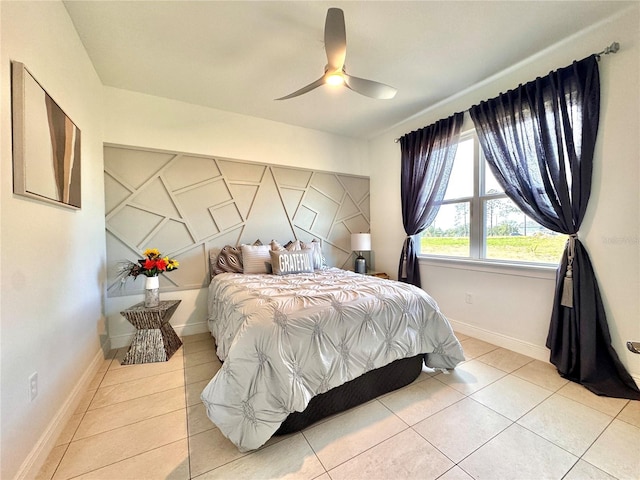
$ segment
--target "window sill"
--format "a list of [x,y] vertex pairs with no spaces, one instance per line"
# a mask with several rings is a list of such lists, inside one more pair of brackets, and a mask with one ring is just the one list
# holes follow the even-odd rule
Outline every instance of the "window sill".
[[418,258],[420,265],[429,265],[448,268],[472,271],[477,271],[505,275],[535,278],[555,280],[557,267],[556,265],[543,265],[516,263],[511,263],[507,261],[501,261],[481,260],[465,258],[444,257],[420,255]]

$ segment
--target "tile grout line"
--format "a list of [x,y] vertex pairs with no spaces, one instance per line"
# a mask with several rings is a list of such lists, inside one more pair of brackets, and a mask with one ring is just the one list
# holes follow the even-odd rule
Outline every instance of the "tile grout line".
[[[626,406],[613,418],[628,425],[632,426],[640,430],[640,425],[637,425],[621,418],[619,418],[619,416],[622,412]],[[628,401],[631,402],[632,400]]]
[[[322,461],[306,436],[303,430],[301,430],[302,437],[305,441],[322,467],[324,471],[324,473],[328,475],[331,479],[331,475]],[[317,476],[313,478],[315,478],[319,477],[324,474],[322,474]]]
[[[576,382],[569,380],[567,384],[563,385],[564,386],[560,388],[554,393],[557,393],[561,396],[568,399],[594,410],[614,418],[618,418],[617,417],[623,409],[624,410],[630,401],[628,398],[626,402],[615,415],[611,415],[608,413],[584,402],[575,398],[573,398],[562,393],[560,390],[568,385],[574,384],[582,388],[583,388],[589,392],[589,394],[596,395],[588,390],[582,385]],[[603,397],[606,398],[618,398],[616,397]]]
[[[599,466],[595,465],[588,461],[583,458],[599,439],[613,423],[615,421],[622,410],[622,408],[616,416],[612,417],[611,420],[596,437],[579,457],[579,461],[581,460],[604,472],[613,477],[615,476],[603,468]],[[603,411],[599,413],[604,413]]]
[[[117,349],[116,349],[109,360],[109,364],[108,364],[106,369],[102,372],[102,377],[88,405],[86,410],[81,414],[82,416],[71,437],[69,441],[64,444],[65,446],[64,451],[56,465],[49,479],[53,479],[68,452],[70,446],[76,433],[94,398],[101,383],[114,360],[116,355]],[[101,373],[99,370],[95,375]],[[89,392],[91,390],[87,390],[85,394]]]
[[[190,407],[199,405],[196,403],[188,406],[187,393],[187,389],[188,385],[192,385],[207,380],[199,380],[191,383],[187,383],[187,368],[203,365],[209,363],[215,363],[215,360],[188,367],[186,365],[186,351],[183,354],[183,372],[184,380],[185,402],[185,411],[187,423],[187,442],[188,456],[189,480],[199,477],[238,460],[246,457],[246,456],[251,454],[251,452],[246,453],[237,458],[224,463],[212,469],[200,473],[195,477],[193,477],[191,463],[191,436],[189,432],[189,415],[188,411]],[[212,423],[212,427],[196,434],[192,436],[195,436],[202,434],[217,428],[217,426]],[[189,343],[192,344],[212,341],[214,337],[209,337],[208,339]],[[215,351],[215,344],[214,342],[213,355],[217,360],[217,355]],[[184,351],[184,341],[182,347]],[[200,352],[192,352],[196,354]]]
[[181,340],[183,343],[181,347],[183,351],[183,363],[182,367],[183,373],[183,384],[185,404],[185,416],[187,435],[187,456],[188,476],[190,480],[192,478],[191,455],[191,447],[189,419],[189,408],[187,394],[187,384],[186,373],[185,356],[186,354],[185,349],[185,345],[181,337]]
[[557,444],[551,440],[546,438],[534,431],[521,424],[514,422],[514,424],[524,429],[530,433],[536,436],[542,440],[560,449],[575,458],[575,460],[569,469],[565,473],[562,477],[563,478],[573,469],[580,460],[581,456],[577,455],[574,453],[569,451],[565,448]]
[[[551,395],[547,397],[541,402],[521,416],[515,421],[518,425],[535,434],[574,456],[577,456],[580,460],[587,452],[604,433],[609,428],[620,412],[614,417],[608,414],[569,397],[564,396],[558,390]],[[526,415],[546,401],[555,395],[558,395],[564,398],[577,403],[584,407],[588,408],[597,413],[610,417],[611,419],[602,430],[589,445],[581,455],[577,455],[552,441],[543,437],[527,427],[517,422],[520,420]],[[598,469],[602,470],[603,469],[594,465]]]
[[[163,371],[137,377],[132,379],[128,379],[123,381],[119,381],[115,383],[111,383],[106,385],[102,385],[104,378],[102,380],[98,388],[116,387],[116,386],[152,377],[177,371],[184,370],[184,366],[179,368],[173,368],[169,370]],[[116,372],[124,370],[126,366],[124,367],[120,368],[110,371],[116,371]],[[140,365],[138,364],[132,364],[127,366]],[[158,363],[157,361],[153,363]],[[105,372],[105,374],[109,372]]]
[[91,409],[87,409],[85,413],[98,412],[103,409],[123,404],[129,402],[135,401],[150,396],[162,394],[168,392],[172,390],[176,390],[180,388],[184,388],[184,384],[183,386],[177,386],[169,388],[165,390],[159,390],[159,391],[135,397],[120,401],[111,403],[104,405]]
[[50,480],[54,478],[57,471],[58,471],[59,467],[67,453],[71,442],[70,442],[66,444],[65,443],[65,447],[64,451],[52,473],[48,480]]
[[[163,413],[132,422],[125,425],[118,426],[110,429],[95,433],[91,435],[70,441],[67,445],[87,440],[97,436],[134,425],[180,411],[183,408],[180,408]],[[127,457],[112,463],[117,463],[120,461],[137,456],[146,452],[154,450],[163,446],[167,445],[167,444],[152,448],[131,456],[132,457]],[[174,443],[173,441],[168,443]]]
[[[151,419],[156,418],[182,410],[182,407],[174,410],[150,417],[139,420],[106,430],[75,440],[74,438],[81,423],[85,416],[90,410],[84,411],[81,421],[75,431],[71,441],[67,445],[67,450],[71,445],[72,443],[81,441],[86,440],[93,437],[122,428],[128,427]],[[117,461],[106,464],[101,466],[81,473],[75,476],[69,478],[74,478],[91,472],[96,471],[101,469],[121,462],[127,460],[134,458],[141,455],[163,447],[169,444],[164,444],[151,449],[140,452],[134,455],[118,459]],[[90,411],[96,411],[100,408],[108,406],[116,405],[120,403],[124,403],[127,401],[135,400],[159,393],[162,393],[173,389],[169,389],[167,390],[163,390],[159,392],[154,392],[153,394],[145,395],[121,402],[116,402],[116,403],[97,408]],[[104,373],[103,378],[109,370],[113,362],[117,360],[115,356],[114,356],[111,361],[109,366]],[[94,395],[94,399],[97,392],[100,387],[100,384]],[[140,377],[143,378],[150,378],[148,377]],[[122,383],[128,383],[127,381]],[[120,383],[115,385],[121,385]],[[176,388],[181,388],[179,387],[173,387]],[[177,371],[178,369],[174,370]],[[185,403],[186,405],[186,398]]]
[[[174,410],[140,420],[94,434],[78,440],[87,439],[100,434],[116,430],[119,428],[127,427],[138,423],[182,410],[184,410],[187,435],[185,439],[187,442],[187,448],[189,468],[189,477],[191,477],[190,455],[189,438],[186,393],[186,384],[184,384],[180,387],[175,387],[170,389],[164,390],[132,399],[114,403],[106,406],[116,405],[120,403],[124,403],[128,401],[143,398],[147,396],[156,394],[179,388],[183,388],[185,400],[185,407]],[[181,441],[179,440],[162,445],[156,447],[136,454],[129,457],[122,458],[116,461],[82,473],[76,476],[80,476],[122,462],[159,449],[176,442]],[[184,365],[184,351],[183,353],[182,366],[183,376],[186,375]],[[145,378],[149,378],[157,375],[152,375],[148,377],[140,377],[140,379]],[[163,372],[168,373],[172,371],[176,371],[179,369]],[[120,385],[129,382],[123,382],[120,384],[115,385]],[[115,357],[111,360],[115,362]],[[98,410],[97,408],[92,411]],[[103,406],[98,408],[104,408]],[[68,446],[72,443],[71,441]]]
[[183,380],[182,385],[184,389],[184,412],[185,420],[187,424],[187,471],[189,475],[189,479],[191,479],[191,437],[189,429],[189,403],[187,399],[187,371],[185,357],[184,341],[180,338],[181,343],[182,341],[182,376]]
[[[384,439],[332,468],[332,470],[354,459],[375,447],[395,437],[408,430],[411,430],[454,464],[451,468],[452,468],[458,464],[449,457],[436,446],[414,429],[414,426],[421,422],[470,397],[463,393],[464,397],[455,401],[451,404],[436,411],[412,425],[409,424],[386,405],[376,397],[379,403],[401,422],[408,427]],[[422,381],[416,382],[415,381],[398,389],[393,392],[389,392],[389,395],[397,391],[399,391],[417,383],[420,383],[428,379],[423,379]],[[453,388],[449,386],[445,384],[446,387]],[[434,378],[434,376],[428,378]]]
[[[465,395],[465,397],[440,410],[436,413],[439,413],[446,409],[463,401],[466,399],[472,400],[482,406],[488,408],[507,420],[512,423],[498,432],[491,437],[462,458],[460,461],[455,461],[439,448],[422,435],[416,430],[411,427],[415,432],[417,434],[426,441],[434,448],[449,460],[456,466],[460,468],[471,477],[475,478],[461,467],[460,463],[506,430],[512,426],[515,422],[501,414],[478,402],[469,395]],[[435,415],[435,413],[427,417],[419,422],[419,423]],[[451,467],[448,471],[455,467]],[[441,476],[445,474],[445,471]]]
[[139,456],[159,449],[180,441],[180,439],[164,445],[159,446],[143,452],[124,458],[118,460],[84,472],[82,472],[72,477],[68,477],[64,479],[59,480],[69,480],[83,476],[89,473],[97,471],[101,469],[115,465],[121,462],[129,460]]
[[[384,439],[349,458],[335,465],[335,466],[330,469],[333,470],[353,460],[385,442],[409,430],[412,430],[411,426],[407,426],[407,427],[396,433]],[[325,469],[325,472],[331,477],[330,473],[329,475],[330,470],[327,470],[323,463],[321,463]],[[313,450],[315,454],[315,450],[311,449]]]

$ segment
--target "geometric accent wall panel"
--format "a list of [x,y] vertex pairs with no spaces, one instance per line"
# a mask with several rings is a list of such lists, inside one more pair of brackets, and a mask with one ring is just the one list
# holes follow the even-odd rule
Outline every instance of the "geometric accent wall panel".
[[319,238],[328,265],[349,268],[354,256],[350,249],[350,234],[358,232],[369,232],[370,219],[369,200],[369,177],[358,176],[222,158],[113,146],[104,146],[107,264],[109,297],[143,292],[144,281],[130,279],[122,286],[116,279],[119,262],[138,259],[146,248],[155,248],[180,262],[180,269],[160,277],[161,290],[198,289],[209,285],[208,250],[231,244],[251,243],[258,239],[265,243],[275,239],[282,243],[295,239],[306,241]]

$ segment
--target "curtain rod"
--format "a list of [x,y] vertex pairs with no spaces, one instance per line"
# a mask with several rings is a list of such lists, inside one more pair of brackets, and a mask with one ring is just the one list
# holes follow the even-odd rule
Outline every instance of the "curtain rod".
[[[619,43],[614,41],[613,43],[605,48],[601,51],[594,54],[597,58],[598,62],[599,61],[602,55],[614,54],[618,52],[620,49],[620,45]],[[393,143],[398,143],[400,140],[400,138],[395,138]]]
[[607,47],[603,50],[595,54],[598,58],[598,60],[600,59],[601,55],[614,54],[618,52],[620,48],[620,44],[619,43],[614,41],[611,45]]

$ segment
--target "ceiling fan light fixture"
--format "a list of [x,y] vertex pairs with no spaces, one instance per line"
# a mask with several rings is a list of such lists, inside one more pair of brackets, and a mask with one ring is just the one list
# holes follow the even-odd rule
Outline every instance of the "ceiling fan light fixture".
[[345,81],[343,76],[340,72],[337,72],[327,75],[326,79],[326,83],[330,85],[337,86],[344,85]]

